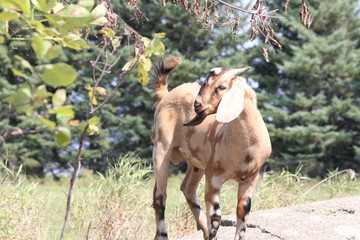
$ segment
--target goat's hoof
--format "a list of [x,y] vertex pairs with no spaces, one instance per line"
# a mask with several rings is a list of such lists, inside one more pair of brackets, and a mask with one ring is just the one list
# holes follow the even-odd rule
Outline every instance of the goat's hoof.
[[155,237],[154,240],[168,240],[168,238],[167,234],[162,234],[160,235]]

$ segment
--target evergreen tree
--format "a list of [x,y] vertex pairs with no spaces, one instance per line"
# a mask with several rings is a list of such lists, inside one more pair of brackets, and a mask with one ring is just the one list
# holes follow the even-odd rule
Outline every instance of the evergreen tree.
[[[273,145],[272,166],[285,165],[292,169],[302,165],[310,175],[316,175],[324,173],[327,169],[346,168],[360,169],[360,156],[359,152],[360,142],[360,84],[359,80],[360,72],[360,31],[359,2],[351,0],[337,0],[330,3],[326,1],[314,0],[311,4],[313,11],[314,19],[312,27],[308,30],[304,27],[294,18],[295,14],[291,13],[278,26],[281,33],[280,40],[285,47],[284,51],[271,56],[271,64],[266,63],[252,54],[250,64],[254,66],[256,74],[254,78],[259,84],[259,88],[266,90],[266,97],[261,95],[261,101],[271,135]],[[293,5],[290,9],[297,9]]]

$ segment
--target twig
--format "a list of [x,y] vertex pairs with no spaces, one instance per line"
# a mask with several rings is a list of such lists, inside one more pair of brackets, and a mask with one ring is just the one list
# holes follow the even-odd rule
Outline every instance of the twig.
[[[82,160],[81,155],[83,149],[83,145],[89,125],[89,120],[97,110],[99,110],[104,104],[108,102],[122,84],[126,76],[133,68],[137,62],[137,61],[126,71],[123,72],[120,79],[117,84],[112,90],[105,100],[101,102],[95,109],[92,103],[95,96],[95,90],[98,85],[105,75],[110,72],[110,71],[120,59],[121,55],[111,64],[109,64],[109,56],[106,56],[106,63],[101,62],[103,69],[98,68],[97,64],[98,64],[101,56],[105,53],[105,49],[111,44],[109,43],[105,44],[95,60],[91,62],[92,67],[93,79],[93,85],[92,89],[93,95],[89,100],[85,127],[82,132],[81,136],[79,140],[79,145],[76,160],[76,164],[73,171],[70,183],[67,200],[66,210],[63,227],[61,234],[60,240],[63,240],[68,224],[71,207],[72,197],[77,177],[81,168],[81,164]],[[117,49],[113,49],[114,50],[110,53],[110,57],[114,55]],[[89,233],[91,224],[90,224],[88,229],[87,238],[88,240],[90,236]],[[100,71],[100,76],[96,77],[96,70]]]
[[[114,87],[110,93],[105,99],[103,102],[102,102],[96,107],[91,110],[90,115],[92,115],[97,111],[113,97],[124,81],[125,76],[132,70],[138,61],[138,58],[129,69],[130,70],[125,71],[120,75],[120,79],[116,86]],[[114,66],[115,64],[111,65]]]
[[63,227],[62,230],[60,240],[64,240],[64,234],[65,234],[68,223],[68,222],[71,206],[72,195],[76,180],[80,170],[81,166],[81,154],[83,146],[83,144],[86,134],[86,133],[89,126],[88,123],[83,130],[79,141],[79,145],[76,160],[77,158],[76,164],[73,171],[70,183],[69,191],[68,193],[66,210]]
[[45,128],[29,130],[25,130],[15,127],[9,127],[9,129],[4,133],[2,137],[3,137],[4,141],[5,141],[11,136],[24,135],[31,134],[35,134],[40,133],[48,129]]
[[1,184],[5,184],[4,183],[8,176],[6,175],[1,183]]
[[90,222],[88,226],[86,237],[86,240],[89,240],[89,235],[91,227],[92,222]]
[[272,18],[280,19],[285,18],[281,16],[277,16],[267,15],[268,14],[274,13],[279,9],[273,10],[271,11],[266,14],[259,14],[258,12],[254,12],[243,9],[244,8],[237,7],[233,5],[223,1],[224,0],[216,0],[219,2],[233,9],[238,10],[247,14],[254,15],[261,17]]

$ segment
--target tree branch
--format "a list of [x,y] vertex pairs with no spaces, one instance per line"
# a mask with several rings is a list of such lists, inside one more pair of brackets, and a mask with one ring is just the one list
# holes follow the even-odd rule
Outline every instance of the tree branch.
[[[95,109],[92,102],[95,97],[96,88],[105,75],[111,73],[111,69],[114,67],[121,57],[123,55],[118,56],[114,62],[110,64],[110,57],[116,53],[117,48],[113,48],[113,49],[109,55],[107,55],[105,49],[111,46],[111,42],[104,35],[104,44],[100,52],[94,61],[91,61],[93,80],[92,92],[92,96],[89,98],[88,107],[86,118],[86,123],[85,127],[82,132],[81,136],[79,140],[79,146],[77,152],[76,161],[76,165],[72,168],[74,169],[72,175],[70,182],[70,185],[67,197],[66,211],[62,230],[60,240],[64,240],[65,233],[68,225],[71,207],[72,198],[73,192],[78,175],[81,168],[82,160],[81,155],[83,148],[83,146],[87,131],[89,128],[89,120],[93,115],[99,109],[110,100],[122,84],[124,80],[127,75],[134,67],[138,60],[138,57],[135,62],[128,70],[121,73],[120,78],[118,82],[106,99],[99,104]],[[105,62],[99,62],[100,58],[105,54]],[[100,71],[100,76],[96,77],[96,70]],[[100,69],[97,65],[100,63],[104,67]],[[87,235],[87,237],[89,236],[90,224]]]
[[20,128],[14,127],[9,127],[9,128],[2,136],[3,139],[6,140],[11,136],[25,135],[30,134],[35,134],[43,132],[44,131],[48,129],[46,128],[37,129],[29,130],[24,130]]
[[279,10],[277,9],[266,13],[268,14],[261,14],[257,12],[255,12],[249,11],[239,7],[237,7],[222,0],[216,0],[219,2],[231,8],[242,12],[247,14],[259,16],[259,17],[274,18],[280,19],[285,18],[281,16],[277,16],[267,15],[274,13]]
[[82,153],[83,144],[86,134],[89,125],[87,124],[83,130],[79,141],[79,145],[76,160],[76,164],[73,171],[70,183],[69,191],[67,197],[66,214],[65,212],[64,222],[61,234],[60,240],[63,240],[66,230],[70,213],[72,196],[73,191],[77,177],[81,168],[81,151]]

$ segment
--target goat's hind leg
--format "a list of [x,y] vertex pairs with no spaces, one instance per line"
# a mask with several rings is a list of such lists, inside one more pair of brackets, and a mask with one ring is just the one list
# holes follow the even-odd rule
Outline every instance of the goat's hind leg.
[[181,185],[181,191],[183,192],[189,206],[194,216],[197,225],[197,229],[202,231],[204,235],[204,239],[207,235],[208,237],[207,221],[206,216],[202,210],[197,198],[196,191],[200,181],[202,178],[204,174],[204,170],[194,167],[189,164],[187,170],[186,175]]
[[164,147],[160,144],[154,147],[153,154],[153,161],[155,177],[155,184],[153,194],[153,207],[155,211],[156,225],[156,231],[155,240],[168,240],[167,227],[166,229],[165,219],[166,193],[168,173],[169,166],[170,162],[169,151],[164,151]]

